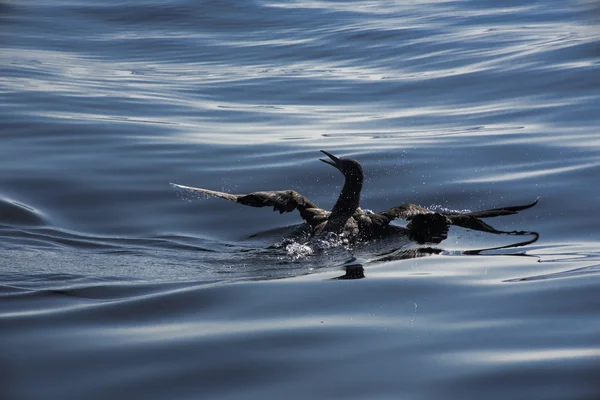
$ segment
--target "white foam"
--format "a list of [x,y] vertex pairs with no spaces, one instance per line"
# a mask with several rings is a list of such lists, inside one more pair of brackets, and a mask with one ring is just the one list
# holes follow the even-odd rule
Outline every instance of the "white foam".
[[285,248],[289,256],[296,260],[312,255],[314,251],[309,245],[301,243],[293,242],[286,245]]

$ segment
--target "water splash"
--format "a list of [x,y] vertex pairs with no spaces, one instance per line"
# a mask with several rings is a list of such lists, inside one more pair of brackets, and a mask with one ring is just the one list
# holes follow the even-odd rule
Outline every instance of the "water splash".
[[329,232],[323,236],[310,238],[304,240],[300,240],[297,238],[287,238],[282,240],[276,247],[282,248],[286,250],[288,256],[295,260],[304,259],[315,254],[315,253],[337,248],[341,248],[348,249],[350,245],[349,239],[345,237],[332,232]]
[[295,260],[303,259],[309,256],[314,254],[314,250],[308,245],[304,243],[291,242],[284,247],[286,251],[288,256]]
[[458,213],[459,214],[463,214],[472,212],[472,210],[468,209],[454,209],[442,206],[443,205],[436,204],[432,204],[426,207],[426,208],[432,211],[436,212],[454,214]]
[[210,196],[206,194],[201,192],[188,189],[180,185],[174,183],[170,183],[170,185],[174,190],[178,198],[187,202],[191,202],[208,199]]

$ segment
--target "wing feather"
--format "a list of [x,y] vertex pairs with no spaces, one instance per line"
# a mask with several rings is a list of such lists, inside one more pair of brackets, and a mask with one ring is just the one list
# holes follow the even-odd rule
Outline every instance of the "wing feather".
[[504,207],[486,210],[473,212],[462,214],[446,214],[449,215],[466,215],[477,218],[487,218],[501,216],[511,215],[516,214],[520,211],[530,208],[534,206],[539,202],[539,198],[532,203],[524,205],[518,206],[514,206]]
[[434,212],[420,206],[413,204],[406,203],[401,205],[379,213],[388,219],[388,222],[398,218],[410,220],[412,218],[417,215],[428,214],[433,214]]
[[445,213],[435,212],[413,204],[404,204],[398,207],[394,207],[379,214],[388,219],[388,223],[397,218],[405,219],[409,221],[408,227],[413,233],[418,234],[423,237],[443,237],[447,232],[447,226],[453,225],[484,232],[493,233],[508,233],[506,232],[497,230],[480,219],[501,216],[512,215],[536,205],[539,198],[532,203],[524,205],[504,207],[467,213]]
[[255,192],[247,194],[233,194],[221,192],[200,188],[186,186],[175,184],[171,184],[178,188],[195,192],[199,192],[211,196],[221,198],[244,205],[255,207],[261,207],[272,206],[273,210],[281,213],[285,213],[293,211],[297,209],[304,220],[310,224],[321,216],[328,212],[320,209],[308,199],[297,192],[292,190]]

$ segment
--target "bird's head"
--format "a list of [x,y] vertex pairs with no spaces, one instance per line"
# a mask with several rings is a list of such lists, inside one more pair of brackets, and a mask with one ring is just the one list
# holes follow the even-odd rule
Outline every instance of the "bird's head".
[[329,157],[329,159],[319,159],[323,162],[336,168],[348,179],[358,182],[362,184],[363,178],[363,173],[361,165],[355,160],[347,158],[339,158],[328,152],[321,150],[322,153]]

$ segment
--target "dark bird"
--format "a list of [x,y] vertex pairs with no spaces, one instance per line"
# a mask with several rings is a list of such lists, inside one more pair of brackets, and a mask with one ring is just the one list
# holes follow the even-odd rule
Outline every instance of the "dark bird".
[[[485,232],[521,234],[526,232],[507,232],[497,230],[481,220],[483,218],[511,215],[536,205],[538,200],[528,205],[506,207],[466,213],[437,212],[412,204],[403,204],[378,213],[366,212],[360,208],[360,197],[364,179],[362,167],[355,159],[339,158],[325,151],[320,151],[330,158],[320,160],[338,169],[344,175],[345,181],[341,192],[331,211],[321,209],[305,197],[293,190],[258,192],[246,194],[232,194],[174,184],[177,187],[225,199],[248,206],[259,207],[270,206],[281,213],[298,210],[302,218],[309,227],[312,235],[317,236],[333,233],[350,241],[369,239],[395,233],[404,233],[416,242],[423,243],[427,242],[438,243],[445,239],[450,225],[454,225]],[[406,219],[409,223],[405,228],[389,224],[395,219]]]

